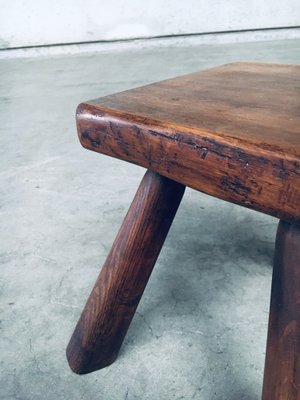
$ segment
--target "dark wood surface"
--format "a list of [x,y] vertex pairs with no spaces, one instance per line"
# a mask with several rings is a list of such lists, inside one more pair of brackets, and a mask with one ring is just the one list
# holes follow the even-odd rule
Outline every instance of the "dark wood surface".
[[300,400],[300,226],[294,226],[288,222],[280,221],[276,239],[274,266],[271,296],[271,301],[269,325],[265,370],[263,394],[263,400]]
[[142,181],[113,245],[80,318],[67,349],[67,356],[70,366],[74,372],[81,374],[88,373],[111,364],[117,356],[119,350],[160,251],[170,227],[184,192],[184,186],[148,170]]
[[83,147],[143,166],[181,183],[214,196],[293,222],[300,222],[300,66],[252,63],[234,63],[120,93],[82,104],[77,109],[77,120],[79,137]]

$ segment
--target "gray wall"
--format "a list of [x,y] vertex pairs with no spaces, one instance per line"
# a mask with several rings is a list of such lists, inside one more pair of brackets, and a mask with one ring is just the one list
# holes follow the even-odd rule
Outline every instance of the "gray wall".
[[300,0],[210,0],[153,0],[149,1],[135,0],[112,0],[108,1],[94,0],[26,0],[15,0],[8,2],[4,0],[0,0],[0,47],[7,48],[66,43],[136,38],[145,38],[155,36],[242,30],[300,26]]

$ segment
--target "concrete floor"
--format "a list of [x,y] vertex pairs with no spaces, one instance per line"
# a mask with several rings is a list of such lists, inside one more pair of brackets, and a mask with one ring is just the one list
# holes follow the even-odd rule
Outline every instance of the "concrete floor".
[[65,358],[65,347],[144,171],[138,167],[85,150],[80,147],[76,135],[74,116],[76,105],[81,101],[162,79],[236,60],[257,60],[291,63],[300,63],[300,40],[192,47],[168,47],[52,58],[1,60],[0,67],[1,123],[0,172],[0,256],[1,268],[0,399],[33,400],[85,399],[128,400],[180,399],[217,400],[258,400],[261,393],[274,242],[277,219],[236,206],[191,190],[187,191],[174,223],[141,302],[118,359],[111,367],[85,376],[77,376],[70,371]]

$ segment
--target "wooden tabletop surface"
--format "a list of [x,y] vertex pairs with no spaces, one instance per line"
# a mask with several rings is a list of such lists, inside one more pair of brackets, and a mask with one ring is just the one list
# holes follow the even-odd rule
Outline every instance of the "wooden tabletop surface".
[[300,223],[300,66],[254,63],[233,63],[198,72],[115,94],[81,104],[77,111],[77,122],[79,137],[83,147],[140,165],[183,184],[211,195],[287,220]]
[[194,133],[219,135],[227,140],[231,138],[274,151],[283,151],[286,155],[291,154],[300,157],[300,65],[267,64],[263,63],[232,63],[226,65],[159,82],[108,96],[92,101],[94,105],[116,110],[150,119],[158,120],[176,128],[180,126],[192,129]]

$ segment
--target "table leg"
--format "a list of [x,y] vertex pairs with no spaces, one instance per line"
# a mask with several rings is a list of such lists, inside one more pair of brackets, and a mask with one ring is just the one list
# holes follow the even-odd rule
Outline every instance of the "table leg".
[[263,400],[300,400],[300,226],[296,226],[288,222],[280,221],[277,232],[272,286],[268,336],[264,379],[263,396]]
[[147,171],[140,185],[104,265],[78,322],[67,348],[67,356],[71,369],[78,374],[85,374],[106,367],[115,360],[156,261],[179,205],[185,189],[182,185],[151,171]]

